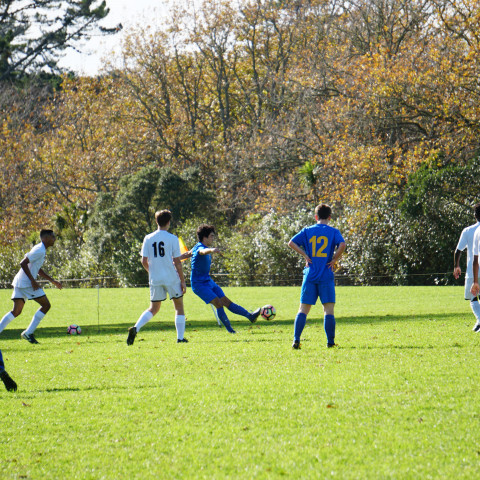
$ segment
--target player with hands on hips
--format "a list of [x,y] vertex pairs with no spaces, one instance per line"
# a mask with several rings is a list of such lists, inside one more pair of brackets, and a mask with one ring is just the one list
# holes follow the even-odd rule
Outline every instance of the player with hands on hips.
[[336,263],[342,255],[346,247],[345,242],[339,230],[329,225],[332,213],[331,206],[324,204],[319,204],[315,210],[315,218],[317,223],[303,229],[288,242],[288,246],[303,257],[306,263],[303,273],[303,278],[300,301],[300,306],[294,322],[294,341],[292,347],[300,350],[301,335],[306,324],[307,316],[315,303],[319,297],[324,309],[324,327],[327,338],[327,347],[335,347],[335,330],[336,324],[334,315],[335,297],[334,271]]

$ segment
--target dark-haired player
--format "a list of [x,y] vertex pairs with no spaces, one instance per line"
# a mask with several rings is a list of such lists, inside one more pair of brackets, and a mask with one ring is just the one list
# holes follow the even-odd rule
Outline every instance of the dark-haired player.
[[246,317],[253,323],[256,321],[260,313],[260,307],[251,313],[241,306],[232,302],[229,298],[226,297],[222,289],[213,280],[210,276],[210,269],[212,260],[211,255],[215,253],[220,253],[220,249],[213,247],[215,236],[215,228],[213,225],[201,224],[196,231],[199,242],[192,248],[191,271],[191,284],[193,292],[203,300],[207,304],[212,304],[215,308],[218,317],[229,333],[235,333],[224,309],[225,306],[232,313]]
[[21,268],[13,280],[12,285],[14,288],[12,298],[14,305],[13,310],[4,315],[0,322],[0,331],[1,333],[12,320],[20,315],[27,300],[34,300],[40,305],[40,309],[36,311],[27,329],[21,333],[21,337],[33,344],[39,343],[35,338],[34,331],[51,307],[50,303],[45,293],[37,281],[37,276],[47,280],[60,289],[62,289],[62,284],[51,277],[42,270],[46,255],[46,250],[54,245],[56,237],[53,231],[44,229],[40,233],[41,242],[36,245],[28,252],[20,263]]
[[127,345],[132,345],[139,330],[159,312],[162,301],[166,300],[168,294],[173,301],[175,310],[175,324],[177,332],[177,343],[187,342],[184,336],[186,322],[182,296],[186,293],[186,287],[181,260],[190,256],[190,252],[181,255],[178,237],[168,232],[171,223],[172,215],[168,209],[156,212],[155,217],[158,229],[144,237],[141,253],[143,266],[148,273],[150,292],[150,307],[141,314],[135,325],[128,329]]
[[335,319],[334,315],[335,297],[334,267],[346,248],[345,242],[339,230],[329,225],[332,213],[331,206],[324,204],[319,204],[315,210],[316,224],[303,229],[289,241],[288,246],[305,258],[306,264],[303,273],[303,279],[299,310],[295,319],[293,349],[299,349],[301,336],[306,323],[306,319],[312,305],[316,304],[317,298],[320,298],[324,311],[324,327],[327,338],[327,347],[335,347]]

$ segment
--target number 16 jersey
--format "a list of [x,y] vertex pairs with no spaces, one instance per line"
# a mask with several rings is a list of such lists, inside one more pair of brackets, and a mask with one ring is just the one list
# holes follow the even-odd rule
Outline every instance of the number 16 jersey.
[[303,229],[291,239],[295,244],[302,248],[312,261],[312,264],[304,269],[303,273],[306,280],[310,282],[318,283],[330,280],[334,278],[334,274],[327,264],[332,260],[335,250],[344,240],[339,230],[326,224],[317,224]]
[[163,285],[169,285],[177,283],[179,279],[178,275],[173,263],[173,258],[180,257],[180,249],[178,237],[165,230],[158,230],[144,237],[141,253],[142,257],[147,257],[149,268],[149,284],[154,286]]

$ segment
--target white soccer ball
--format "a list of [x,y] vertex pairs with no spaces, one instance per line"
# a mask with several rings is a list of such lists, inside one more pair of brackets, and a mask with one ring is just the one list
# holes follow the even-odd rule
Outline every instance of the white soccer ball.
[[82,330],[81,331],[81,327],[75,324],[72,324],[68,326],[67,330],[67,334],[72,335],[80,335]]

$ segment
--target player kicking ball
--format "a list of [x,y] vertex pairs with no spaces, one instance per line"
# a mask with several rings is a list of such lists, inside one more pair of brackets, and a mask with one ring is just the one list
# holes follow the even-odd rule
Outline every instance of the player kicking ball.
[[169,210],[156,211],[155,217],[158,227],[156,231],[144,237],[141,253],[142,257],[141,263],[149,275],[150,297],[150,308],[143,312],[134,326],[128,329],[127,345],[132,345],[138,332],[147,323],[159,312],[162,301],[166,300],[168,294],[173,301],[175,310],[175,323],[177,334],[177,343],[185,343],[189,341],[184,337],[186,322],[182,296],[186,293],[186,287],[181,260],[191,256],[190,251],[181,255],[178,237],[168,232],[171,223],[172,215]]
[[220,249],[213,247],[215,236],[215,229],[213,225],[201,224],[196,231],[199,242],[192,248],[191,271],[191,284],[193,292],[203,300],[207,304],[212,304],[216,310],[217,317],[225,327],[229,333],[236,333],[231,325],[224,308],[235,314],[243,316],[253,323],[257,320],[261,310],[261,307],[251,313],[241,306],[234,303],[226,297],[222,289],[213,280],[210,276],[210,270],[212,259],[210,255],[220,253]]
[[327,338],[327,347],[335,347],[335,319],[334,315],[335,297],[334,268],[336,263],[340,258],[347,246],[339,230],[328,225],[331,219],[332,212],[331,207],[325,204],[319,204],[315,210],[316,224],[303,229],[289,241],[288,246],[305,258],[306,264],[304,268],[299,310],[296,316],[294,326],[294,336],[293,349],[300,349],[301,335],[306,324],[306,320],[312,305],[316,305],[317,297],[322,301],[324,312],[324,327]]
[[41,268],[45,260],[47,249],[53,246],[56,240],[56,236],[52,230],[42,230],[40,233],[41,242],[33,247],[25,256],[20,263],[21,268],[15,277],[12,283],[14,289],[11,297],[14,303],[14,307],[12,311],[4,315],[0,322],[0,331],[1,333],[12,320],[20,315],[27,300],[34,300],[41,306],[34,315],[28,328],[20,334],[22,338],[33,344],[39,344],[34,335],[34,331],[51,307],[50,303],[44,291],[36,280],[38,276],[47,280],[59,289],[63,288],[61,283],[55,280],[44,272]]
[[8,374],[5,369],[3,358],[1,350],[0,351],[0,378],[3,382],[7,391],[16,391],[17,389],[17,385],[13,379]]

